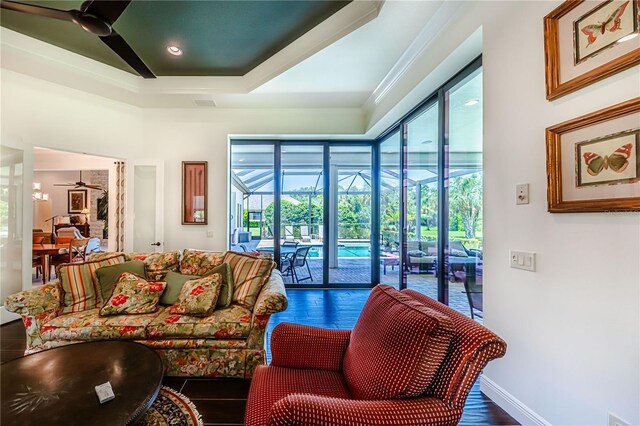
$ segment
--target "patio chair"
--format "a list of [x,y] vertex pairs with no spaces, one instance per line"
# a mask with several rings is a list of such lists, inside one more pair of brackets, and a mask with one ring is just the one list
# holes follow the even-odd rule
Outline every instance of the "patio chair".
[[[297,249],[293,258],[292,265],[292,271],[295,281],[299,283],[300,281],[309,280],[313,280],[313,278],[307,259],[309,251],[311,247],[309,246],[304,246]],[[308,276],[300,279],[296,271],[296,268],[301,268],[306,267],[308,272]]]
[[470,308],[471,318],[474,319],[476,315],[481,317],[484,317],[473,310],[483,312],[483,297],[482,274],[483,267],[481,262],[469,273],[466,273],[466,267],[465,272],[464,286]]
[[298,246],[299,242],[297,241],[287,240],[289,241],[284,241],[282,244],[282,246],[289,247],[291,246],[296,247]]
[[296,252],[289,252],[281,256],[280,267],[281,272],[283,277],[291,276],[292,283],[295,283],[294,267],[294,263],[296,255]]

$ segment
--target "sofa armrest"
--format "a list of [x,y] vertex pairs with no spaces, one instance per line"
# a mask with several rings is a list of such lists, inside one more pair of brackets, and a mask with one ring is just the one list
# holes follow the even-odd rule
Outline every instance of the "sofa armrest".
[[281,273],[277,270],[274,270],[259,294],[253,311],[254,315],[267,315],[283,311],[287,308],[288,302],[285,288]]
[[292,368],[318,369],[334,371],[341,371],[344,354],[349,343],[351,330],[343,330],[326,329],[289,323],[280,323],[274,329],[271,336],[271,346],[272,360],[271,365]]
[[8,296],[5,302],[5,307],[8,311],[23,315],[29,315],[33,316],[61,308],[61,302],[60,293],[56,283],[50,283],[17,293]]
[[5,300],[5,307],[8,311],[16,313],[21,315],[25,327],[26,335],[26,354],[38,351],[43,348],[44,341],[40,332],[42,325],[54,318],[60,313],[61,307],[61,298],[59,289],[56,283],[51,283],[11,295]]
[[440,426],[451,425],[456,425],[462,414],[461,410],[452,409],[440,400],[435,398],[425,398],[373,401],[344,399],[305,394],[291,394],[279,400],[271,407],[268,424],[282,426],[331,426],[335,425],[364,426],[379,426],[392,424],[403,425],[436,425]]

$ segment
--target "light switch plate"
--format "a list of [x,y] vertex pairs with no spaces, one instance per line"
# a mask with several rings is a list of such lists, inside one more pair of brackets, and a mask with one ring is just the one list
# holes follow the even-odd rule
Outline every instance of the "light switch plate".
[[513,249],[510,253],[510,264],[511,268],[521,269],[530,271],[534,272],[536,270],[536,266],[535,253],[531,252],[513,251]]
[[520,205],[523,204],[529,204],[529,184],[520,184],[516,186],[516,204]]

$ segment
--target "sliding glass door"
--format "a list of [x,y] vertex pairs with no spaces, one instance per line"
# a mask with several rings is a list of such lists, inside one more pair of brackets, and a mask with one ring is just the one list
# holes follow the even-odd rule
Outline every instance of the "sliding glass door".
[[371,282],[371,263],[372,195],[371,146],[349,146],[331,145],[330,149],[329,178],[329,238],[328,242],[329,274],[329,282],[333,284],[365,284]]
[[313,284],[320,285],[324,283],[323,251],[324,241],[324,175],[323,171],[324,145],[295,145],[281,144],[281,178],[280,225],[282,269],[286,283],[297,284]]
[[481,315],[482,305],[482,280],[483,274],[482,245],[482,206],[483,202],[482,183],[482,71],[478,68],[462,79],[444,93],[448,130],[448,183],[447,187],[448,233],[446,256],[448,267],[448,297],[450,305],[463,312]]
[[439,149],[438,125],[439,105],[437,100],[429,104],[405,124],[406,131],[405,146],[405,175],[404,184],[406,212],[405,218],[406,238],[405,274],[407,287],[437,298],[436,268],[439,260],[438,251],[438,189],[439,163],[438,159]]
[[231,142],[231,178],[229,223],[230,249],[238,251],[255,251],[272,254],[284,276],[286,285],[297,287],[340,286],[372,287],[372,256],[373,203],[372,142],[361,143],[312,141],[304,142],[280,141],[253,141],[243,140]]
[[401,241],[401,213],[402,209],[401,198],[401,142],[400,131],[396,131],[382,140],[379,147],[380,164],[379,169],[379,211],[380,255],[379,259],[380,269],[380,282],[399,288],[399,280],[401,275],[400,262],[403,253]]

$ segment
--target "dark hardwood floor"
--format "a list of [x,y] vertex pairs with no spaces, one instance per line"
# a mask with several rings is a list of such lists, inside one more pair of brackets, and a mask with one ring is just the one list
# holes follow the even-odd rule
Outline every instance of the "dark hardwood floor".
[[[343,329],[352,328],[369,294],[369,290],[288,290],[290,304],[286,311],[272,316],[267,333],[267,350],[271,331],[279,322],[294,322],[321,327]],[[250,381],[234,379],[210,379],[165,377],[164,384],[186,395],[195,405],[203,417],[205,425],[242,425]],[[467,400],[460,425],[517,425],[516,421],[482,393],[476,382]],[[5,362],[23,355],[25,344],[25,337],[22,322],[16,321],[0,327],[0,362]]]

